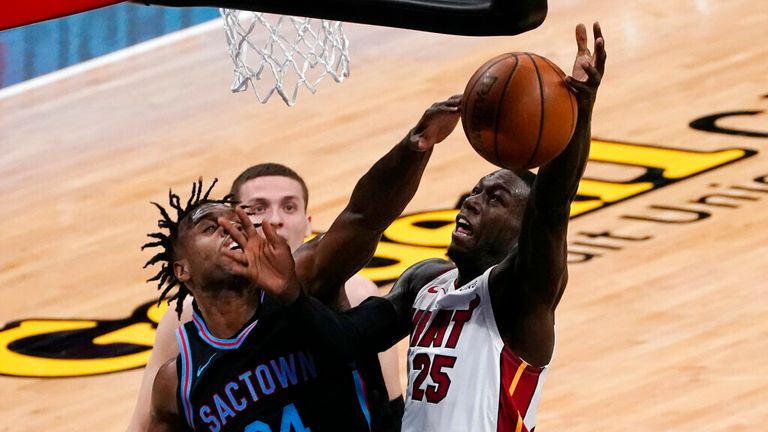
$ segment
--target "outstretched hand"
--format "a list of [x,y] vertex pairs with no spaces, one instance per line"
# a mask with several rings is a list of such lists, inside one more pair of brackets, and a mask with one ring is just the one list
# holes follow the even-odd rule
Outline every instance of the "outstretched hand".
[[218,222],[232,239],[241,249],[226,249],[222,252],[233,260],[232,271],[236,274],[246,278],[256,285],[285,304],[291,304],[300,294],[300,287],[295,272],[295,265],[289,245],[285,239],[277,235],[274,227],[265,219],[261,225],[264,233],[264,238],[259,234],[257,229],[251,221],[245,211],[240,208],[234,208],[243,229],[238,229],[228,218],[220,217]]
[[412,149],[424,152],[432,149],[434,145],[443,141],[455,128],[459,120],[462,95],[458,94],[451,97],[445,101],[435,103],[425,111],[423,115],[415,127],[410,131],[409,140]]
[[566,82],[571,89],[576,95],[580,107],[591,108],[594,103],[597,90],[601,82],[604,73],[606,57],[605,44],[599,22],[593,23],[594,45],[594,53],[590,52],[588,45],[588,38],[586,28],[583,24],[578,24],[575,32],[577,44],[577,53],[573,68],[572,75],[566,78]]

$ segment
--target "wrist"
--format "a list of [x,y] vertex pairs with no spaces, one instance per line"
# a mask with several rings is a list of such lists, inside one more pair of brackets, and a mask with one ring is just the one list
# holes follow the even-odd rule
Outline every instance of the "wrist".
[[277,298],[280,303],[287,306],[293,304],[299,297],[301,295],[302,289],[301,285],[298,280],[294,278],[294,279],[288,281],[285,288],[281,291]]
[[418,138],[415,137],[415,128],[412,128],[400,142],[399,145],[406,148],[408,150],[418,152]]

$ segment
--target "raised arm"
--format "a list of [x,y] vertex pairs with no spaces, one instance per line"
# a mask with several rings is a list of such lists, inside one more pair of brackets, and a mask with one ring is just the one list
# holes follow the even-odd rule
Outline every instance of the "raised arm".
[[[591,137],[591,116],[597,90],[603,75],[606,56],[604,42],[599,24],[594,22],[595,51],[593,55],[588,48],[586,27],[580,23],[576,28],[576,38],[578,49],[572,75],[565,80],[578,100],[578,120],[571,140],[562,153],[549,163],[540,167],[530,192],[527,206],[522,221],[518,247],[492,274],[491,286],[497,319],[500,328],[513,332],[517,330],[508,328],[518,324],[520,318],[509,312],[506,308],[515,301],[538,323],[544,321],[546,332],[550,337],[554,310],[562,296],[567,280],[567,252],[566,239],[571,203],[576,195],[580,179],[584,172],[589,152]],[[534,336],[529,340],[525,339],[538,349],[542,345],[540,338]]]
[[356,184],[348,204],[326,233],[301,247],[295,252],[297,272],[305,288],[312,294],[328,304],[333,304],[346,280],[364,266],[373,254],[383,231],[400,215],[417,190],[418,186],[434,145],[444,140],[454,129],[458,121],[461,96],[457,95],[445,101],[436,103],[427,109],[415,127],[409,131],[406,137],[377,162],[372,167]]

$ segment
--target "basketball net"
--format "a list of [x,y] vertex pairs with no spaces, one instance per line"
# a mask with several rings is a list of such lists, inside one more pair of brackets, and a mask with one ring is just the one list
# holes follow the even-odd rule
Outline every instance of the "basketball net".
[[230,90],[241,93],[251,87],[261,103],[266,103],[275,92],[290,106],[294,105],[300,87],[305,87],[313,94],[322,79],[328,74],[337,82],[342,82],[349,74],[349,64],[348,41],[343,31],[341,22],[309,18],[275,15],[229,9],[219,9],[224,19],[229,52],[234,64],[234,80]]

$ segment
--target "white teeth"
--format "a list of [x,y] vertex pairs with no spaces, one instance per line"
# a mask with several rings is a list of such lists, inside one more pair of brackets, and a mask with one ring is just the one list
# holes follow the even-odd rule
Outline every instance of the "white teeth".
[[453,232],[457,235],[463,236],[465,237],[470,235],[470,232],[460,227],[459,227]]
[[235,242],[233,242],[229,247],[230,250],[237,250],[242,248]]
[[472,231],[471,226],[466,218],[460,215],[457,219],[456,224],[455,233],[464,236],[470,236]]

